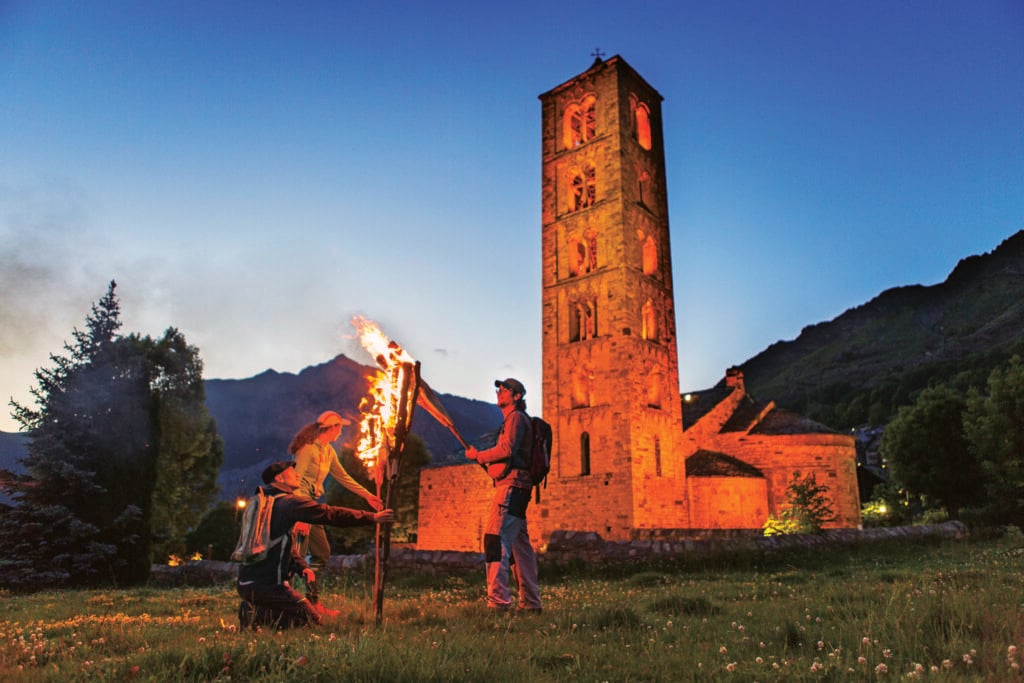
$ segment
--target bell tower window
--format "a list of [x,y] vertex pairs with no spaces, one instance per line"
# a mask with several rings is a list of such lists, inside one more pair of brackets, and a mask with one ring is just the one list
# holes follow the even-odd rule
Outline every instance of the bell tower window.
[[658,266],[657,244],[652,236],[648,235],[644,240],[641,247],[642,267],[642,271],[644,275],[652,275],[657,272]]
[[637,142],[644,150],[651,150],[652,146],[651,128],[650,121],[650,111],[646,104],[642,103],[637,103],[634,111],[635,117],[635,129]]
[[658,341],[658,328],[655,307],[651,299],[647,299],[642,308],[642,338],[651,341]]
[[592,206],[596,201],[596,171],[593,165],[587,164],[581,168],[575,169],[572,173],[571,180],[572,202],[572,210],[575,211]]
[[563,143],[566,149],[572,149],[589,141],[596,137],[596,97],[590,93],[579,101],[568,105],[565,110],[563,122]]
[[590,436],[588,432],[582,432],[580,436],[580,476],[587,476],[591,474],[590,451]]

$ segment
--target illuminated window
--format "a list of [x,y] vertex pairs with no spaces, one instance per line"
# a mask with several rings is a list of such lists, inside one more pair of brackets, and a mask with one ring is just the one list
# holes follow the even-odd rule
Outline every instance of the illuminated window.
[[635,124],[636,138],[640,146],[646,150],[650,150],[652,146],[650,118],[650,111],[646,104],[641,103],[637,103],[635,110]]
[[662,383],[660,373],[657,369],[652,371],[647,378],[647,403],[648,407],[660,409],[662,400]]
[[651,299],[647,299],[642,308],[642,324],[641,335],[644,340],[657,341],[658,337],[658,328],[655,307]]
[[597,269],[598,236],[596,231],[588,230],[582,239],[574,235],[568,238],[569,270],[569,275],[572,277],[591,272]]
[[587,94],[582,100],[568,105],[565,110],[563,122],[563,143],[566,149],[572,149],[593,139],[596,135],[596,96]]
[[657,272],[658,264],[657,245],[653,237],[648,235],[644,241],[641,248],[642,254],[642,271],[644,275],[652,275]]
[[582,341],[596,337],[597,321],[596,302],[592,301],[582,301],[574,304],[570,313],[570,333],[569,337],[571,342]]
[[569,276],[574,277],[586,272],[586,265],[588,261],[587,244],[575,236],[570,236],[568,240],[569,268]]
[[587,272],[595,271],[597,267],[597,254],[598,250],[597,239],[597,232],[593,230],[588,230],[585,236],[588,249]]
[[583,432],[580,437],[580,475],[585,476],[590,475],[591,471],[590,454],[590,440],[589,433]]
[[580,365],[575,368],[572,378],[572,383],[571,400],[573,408],[582,408],[590,405],[591,385],[591,376],[590,369],[584,365]]
[[572,196],[572,210],[578,210],[592,206],[596,200],[596,171],[593,165],[587,164],[581,169],[574,169],[571,176]]

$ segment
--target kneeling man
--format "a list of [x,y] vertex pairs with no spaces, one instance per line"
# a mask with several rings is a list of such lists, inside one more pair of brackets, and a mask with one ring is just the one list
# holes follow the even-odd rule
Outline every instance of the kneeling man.
[[243,601],[238,609],[241,629],[262,625],[272,625],[282,629],[296,626],[319,625],[322,621],[322,612],[291,587],[289,580],[292,575],[301,575],[310,582],[315,578],[294,543],[292,529],[299,522],[343,527],[393,522],[394,514],[391,509],[372,512],[320,504],[305,496],[293,495],[299,484],[299,477],[294,467],[294,462],[284,461],[271,464],[262,473],[265,495],[275,497],[270,520],[270,537],[283,539],[268,551],[267,556],[261,561],[240,566],[237,584],[237,590]]

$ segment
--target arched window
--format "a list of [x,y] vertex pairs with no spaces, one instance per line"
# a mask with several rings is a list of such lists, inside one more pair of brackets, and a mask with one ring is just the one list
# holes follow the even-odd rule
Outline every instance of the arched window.
[[587,476],[591,474],[590,451],[590,437],[588,432],[583,432],[580,436],[580,476]]
[[646,104],[642,103],[637,103],[635,110],[635,124],[636,138],[640,146],[646,150],[650,150],[652,146],[650,116],[650,111]]
[[657,341],[658,337],[658,328],[655,307],[651,299],[649,299],[642,305],[642,326],[641,335],[644,340]]
[[569,270],[569,276],[574,277],[586,272],[586,265],[588,261],[587,244],[575,236],[570,236],[568,240]]
[[575,169],[572,174],[571,182],[572,188],[572,210],[578,210],[592,206],[596,200],[596,171],[593,165],[587,164],[581,169]]
[[572,149],[593,139],[596,135],[596,97],[592,94],[586,96],[577,102],[571,103],[566,107],[563,120],[563,143],[566,149]]
[[570,307],[570,319],[569,342],[575,342],[595,338],[597,330],[597,320],[596,301],[578,301]]
[[576,367],[572,377],[572,383],[571,400],[573,408],[582,408],[590,405],[590,387],[591,383],[590,370],[586,365],[580,365]]
[[597,232],[591,229],[586,232],[585,236],[588,249],[588,257],[586,267],[587,272],[592,272],[596,270],[598,262],[597,256],[598,248],[598,241]]
[[662,400],[662,384],[659,370],[652,370],[647,379],[647,403],[648,407],[660,409]]
[[658,266],[657,244],[652,236],[648,235],[644,240],[641,248],[642,254],[642,271],[644,275],[652,275],[657,272]]

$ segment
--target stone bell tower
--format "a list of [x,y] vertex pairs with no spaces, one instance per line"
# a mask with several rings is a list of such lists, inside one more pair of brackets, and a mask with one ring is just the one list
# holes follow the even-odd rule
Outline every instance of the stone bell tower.
[[542,538],[555,529],[593,529],[607,539],[628,539],[635,528],[689,528],[682,431],[660,94],[618,55],[602,61],[599,57],[588,70],[540,96],[542,111],[542,318],[543,396],[545,417],[554,428],[554,457],[548,487],[529,519]]

